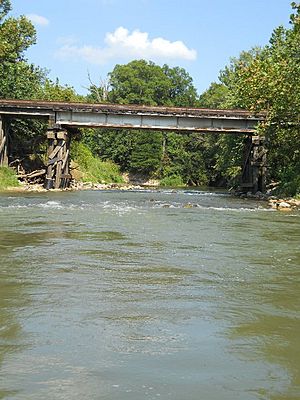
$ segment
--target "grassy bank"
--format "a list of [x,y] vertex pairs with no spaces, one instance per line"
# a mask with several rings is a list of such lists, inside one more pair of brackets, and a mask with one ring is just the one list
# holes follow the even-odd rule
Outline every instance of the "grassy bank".
[[10,188],[17,187],[20,185],[15,173],[15,171],[10,168],[6,167],[0,167],[0,190],[5,190]]
[[97,183],[123,183],[124,181],[120,172],[119,167],[115,164],[109,161],[103,162],[98,158],[93,156],[93,155],[89,148],[82,143],[78,142],[73,142],[71,152],[72,161],[72,174],[74,178],[78,181]]
[[184,187],[186,186],[181,177],[177,175],[173,175],[163,178],[160,182],[160,186],[180,188],[178,187]]

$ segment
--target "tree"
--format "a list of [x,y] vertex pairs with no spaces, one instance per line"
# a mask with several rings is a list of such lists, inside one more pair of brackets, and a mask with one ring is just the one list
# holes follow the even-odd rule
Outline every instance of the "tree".
[[230,65],[221,72],[220,81],[227,86],[229,91],[229,105],[236,107],[243,107],[255,111],[267,110],[268,114],[265,125],[261,127],[261,133],[267,137],[269,150],[268,159],[270,179],[279,181],[283,190],[288,194],[295,194],[300,191],[300,141],[299,126],[300,104],[300,54],[299,50],[300,36],[300,4],[293,2],[292,7],[294,11],[290,19],[291,28],[287,29],[280,26],[273,31],[268,45],[262,49],[254,49],[249,52],[242,53],[239,59],[233,60]]
[[18,18],[8,17],[8,15],[11,10],[11,2],[8,0],[0,0],[0,77],[0,98],[30,98],[32,94],[37,92],[45,76],[45,71],[27,63],[24,58],[24,52],[32,45],[36,42],[36,32],[34,26],[26,17],[22,16]]
[[197,133],[191,134],[168,133],[166,136],[166,149],[161,172],[163,178],[174,177],[180,177],[182,182],[185,184],[196,186],[206,185],[208,182],[208,178],[203,155],[204,149],[204,140],[202,136]]
[[135,60],[125,65],[116,65],[113,71],[109,74],[111,90],[107,98],[114,103],[127,104],[141,104],[157,106],[161,105],[168,106],[192,106],[195,104],[197,95],[196,90],[192,83],[192,79],[184,69],[179,67],[171,68],[165,64],[162,68],[150,61],[142,60]]
[[[0,0],[0,94],[0,98],[27,99],[57,100],[68,101],[76,101],[78,98],[73,88],[60,85],[58,81],[54,82],[47,78],[47,71],[41,68],[27,62],[25,55],[26,50],[36,42],[36,32],[34,27],[30,21],[24,16],[14,18],[9,16],[12,7],[10,0]],[[10,161],[21,160],[23,166],[27,170],[34,169],[44,164],[42,157],[45,151],[45,132],[47,128],[47,124],[41,120],[12,120],[10,124],[10,132],[9,139],[11,151],[9,153]]]
[[[118,163],[123,170],[166,176],[168,174],[184,174],[186,182],[189,178],[185,168],[189,154],[185,149],[186,141],[180,134],[175,134],[182,139],[175,141],[170,136],[153,131],[120,131],[98,130],[95,138],[86,135],[85,139],[99,155],[105,159],[110,159]],[[197,99],[197,93],[190,76],[183,68],[176,67],[172,68],[167,65],[159,66],[150,61],[136,60],[124,65],[116,65],[114,69],[109,75],[109,85],[108,100],[115,103],[126,104],[143,104],[155,106],[195,106]],[[172,150],[176,153],[182,153],[180,168],[176,169],[174,164],[178,162],[180,157],[171,157]],[[96,91],[94,85],[90,92],[90,96],[94,98],[100,93],[100,99],[102,91]],[[171,147],[163,152],[163,143]],[[175,143],[179,146],[176,151],[174,147]]]
[[162,133],[160,132],[138,131],[136,134],[136,140],[133,147],[130,157],[130,170],[134,172],[139,172],[147,175],[151,175],[159,170],[162,154]]
[[172,106],[185,107],[192,107],[196,105],[197,92],[193,84],[193,81],[190,75],[183,68],[177,67],[170,68],[166,63],[162,68],[163,72],[169,81],[169,87],[167,95],[166,93],[167,98]]
[[19,18],[7,17],[8,14],[11,9],[11,2],[8,0],[0,0],[0,60],[8,62],[16,62],[23,59],[23,53],[32,45],[36,43],[36,32],[32,23],[24,16],[20,16]]
[[109,75],[110,79],[111,91],[108,97],[113,103],[128,104],[162,105],[168,101],[167,94],[170,87],[170,83],[163,71],[162,68],[152,62],[148,62],[144,60],[136,60],[124,65],[116,65],[113,71]]
[[226,107],[227,99],[229,90],[227,86],[224,85],[226,84],[220,83],[212,82],[209,88],[199,96],[199,98],[197,102],[197,106],[202,108],[217,109],[221,109]]
[[[268,45],[262,48],[256,47],[248,51],[243,51],[238,58],[232,58],[227,66],[220,73],[220,84],[213,83],[208,90],[200,96],[198,104],[202,107],[243,108],[254,112],[267,111],[267,119],[258,132],[267,139],[268,153],[269,179],[279,182],[281,189],[287,194],[293,194],[300,193],[300,137],[299,126],[300,104],[300,55],[299,51],[300,35],[300,4],[293,2],[292,6],[293,12],[290,18],[290,28],[278,27],[273,31]],[[243,138],[231,135],[220,135],[215,143],[208,143],[210,139],[206,140],[208,153],[204,155],[207,161],[211,156],[211,165],[216,177],[224,176],[228,180],[235,180],[241,172],[241,157],[243,145]]]

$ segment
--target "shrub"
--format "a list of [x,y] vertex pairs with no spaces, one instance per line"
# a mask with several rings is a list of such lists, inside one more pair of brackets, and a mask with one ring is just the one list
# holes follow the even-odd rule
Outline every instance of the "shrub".
[[19,182],[14,171],[10,168],[6,167],[0,167],[0,190],[6,189],[11,187],[15,187],[19,186]]
[[98,158],[94,156],[89,148],[85,144],[78,142],[73,142],[71,148],[71,156],[72,158],[78,166],[79,169],[82,174],[82,179],[84,182],[103,183],[120,183],[124,182],[122,177],[120,173],[119,167],[111,161],[107,161],[103,162]]
[[175,187],[181,187],[185,186],[185,185],[181,177],[177,175],[172,175],[164,178],[160,181],[160,185],[162,186]]

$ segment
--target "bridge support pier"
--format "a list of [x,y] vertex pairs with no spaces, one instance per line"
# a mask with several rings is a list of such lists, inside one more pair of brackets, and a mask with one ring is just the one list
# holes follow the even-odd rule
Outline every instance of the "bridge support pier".
[[47,131],[48,147],[48,155],[47,170],[45,184],[45,189],[63,189],[69,186],[71,176],[69,172],[69,165],[70,157],[69,159],[70,147],[70,135],[67,130],[58,129],[50,129]]
[[248,136],[245,142],[243,165],[243,168],[241,178],[241,182],[240,186],[242,191],[255,193],[259,191],[263,193],[266,191],[266,178],[267,168],[266,164],[267,152],[265,145],[265,138],[260,136]]
[[8,134],[9,126],[8,122],[5,118],[0,115],[0,166],[8,166]]

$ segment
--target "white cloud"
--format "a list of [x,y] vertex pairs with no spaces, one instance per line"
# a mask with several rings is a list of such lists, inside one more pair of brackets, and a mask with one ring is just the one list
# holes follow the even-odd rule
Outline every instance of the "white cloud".
[[49,25],[49,20],[45,17],[35,14],[29,14],[25,16],[31,20],[34,24],[42,26],[46,26]]
[[56,54],[61,58],[80,58],[92,64],[104,64],[113,59],[124,58],[126,59],[139,58],[155,60],[194,60],[198,57],[196,50],[190,49],[181,41],[176,41],[172,42],[166,39],[158,37],[151,40],[148,33],[135,30],[131,33],[127,28],[119,27],[114,32],[105,34],[105,47],[98,47],[86,45],[81,47],[75,43],[67,43],[62,46]]

